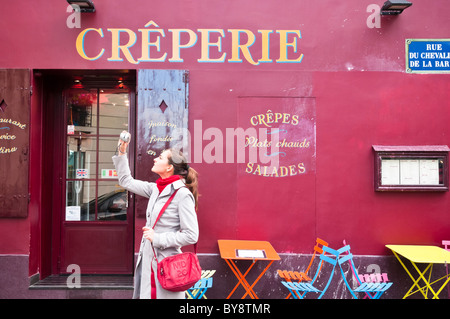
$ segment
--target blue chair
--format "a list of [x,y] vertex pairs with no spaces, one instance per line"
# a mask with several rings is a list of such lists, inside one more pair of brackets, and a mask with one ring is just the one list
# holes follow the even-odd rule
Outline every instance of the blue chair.
[[[382,295],[385,292],[392,286],[393,282],[362,282],[357,274],[353,259],[353,255],[350,251],[350,244],[338,249],[339,255],[338,262],[341,274],[342,277],[348,289],[354,298],[358,299],[357,293],[364,293],[371,299],[379,299]],[[342,266],[347,262],[351,268],[353,274],[357,275],[353,277],[355,277],[359,285],[357,288],[353,289],[350,286]]]
[[186,291],[188,295],[189,299],[201,299],[204,295],[208,288],[211,288],[213,283],[213,278],[211,277],[209,278],[202,278],[193,286]]
[[[323,253],[319,256],[320,262],[318,266],[314,277],[310,283],[304,282],[290,282],[282,281],[282,283],[290,292],[295,299],[304,299],[305,295],[310,292],[319,293],[318,299],[321,299],[327,290],[330,284],[334,274],[337,263],[339,252],[327,246],[322,246]],[[319,288],[316,282],[317,279],[322,267],[325,264],[330,264],[332,267],[329,273],[329,277],[327,282],[324,288],[322,289]],[[322,269],[322,274],[324,271]]]

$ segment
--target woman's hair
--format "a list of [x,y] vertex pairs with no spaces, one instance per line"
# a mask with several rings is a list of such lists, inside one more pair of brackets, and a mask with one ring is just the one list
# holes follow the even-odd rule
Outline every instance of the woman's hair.
[[193,195],[195,200],[195,206],[197,210],[198,204],[198,172],[188,165],[186,158],[180,150],[171,148],[167,157],[169,164],[173,165],[174,169],[174,175],[179,175],[185,179],[185,183],[187,187]]

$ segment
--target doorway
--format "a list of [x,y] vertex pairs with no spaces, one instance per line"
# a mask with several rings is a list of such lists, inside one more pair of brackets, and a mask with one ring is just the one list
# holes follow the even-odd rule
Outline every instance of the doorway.
[[65,151],[65,176],[62,183],[65,190],[65,208],[63,212],[60,273],[66,272],[69,265],[78,265],[83,273],[132,273],[133,210],[129,206],[129,193],[118,185],[117,176],[111,159],[116,150],[118,137],[123,130],[129,131],[130,109],[130,91],[125,88],[107,88],[101,87],[72,88],[64,92],[65,116],[67,125]]
[[[62,275],[72,273],[74,268],[79,267],[81,274],[133,275],[135,253],[139,246],[142,227],[145,223],[145,211],[148,200],[127,192],[119,186],[111,156],[115,154],[119,135],[122,130],[128,130],[134,137],[129,145],[128,158],[132,174],[136,179],[152,181],[155,176],[149,174],[154,156],[164,147],[187,144],[188,102],[189,72],[185,70],[34,70],[33,80],[36,85],[34,97],[36,107],[42,111],[41,122],[37,123],[41,128],[39,164],[39,173],[40,209],[36,228],[38,233],[40,280],[52,275]],[[172,142],[168,146],[148,142],[153,135],[157,141],[168,136]],[[171,123],[160,127],[151,123]]]
[[[67,71],[42,71],[44,79],[44,148],[51,150],[50,154],[44,156],[45,166],[44,197],[52,211],[52,239],[51,274],[72,274],[74,266],[78,266],[82,275],[91,274],[133,274],[134,252],[134,197],[119,186],[112,159],[117,147],[118,136],[124,129],[133,133],[135,129],[135,72],[126,70],[81,70]],[[130,168],[134,168],[134,145],[130,145]]]

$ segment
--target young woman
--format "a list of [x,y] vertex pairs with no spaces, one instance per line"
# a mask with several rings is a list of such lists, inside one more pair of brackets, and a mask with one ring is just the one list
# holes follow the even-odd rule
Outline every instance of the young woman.
[[[133,193],[149,198],[146,214],[146,224],[143,228],[143,235],[136,264],[134,283],[134,291],[133,298],[185,299],[185,292],[173,292],[163,289],[159,283],[156,275],[157,263],[154,257],[152,245],[158,260],[181,252],[181,247],[196,243],[198,239],[199,232],[196,211],[198,196],[197,172],[187,164],[186,159],[180,151],[171,149],[163,151],[159,157],[154,159],[154,165],[151,170],[161,177],[154,183],[136,180],[131,176],[126,153],[128,143],[119,140],[118,155],[112,157],[116,168],[120,185]],[[172,201],[160,218],[153,231],[152,227],[159,213],[164,205],[175,190],[178,190]]]

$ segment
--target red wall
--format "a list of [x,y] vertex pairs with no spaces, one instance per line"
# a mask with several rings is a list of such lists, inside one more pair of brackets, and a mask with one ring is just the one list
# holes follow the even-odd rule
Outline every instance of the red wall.
[[[318,129],[317,136],[318,153],[317,162],[317,228],[319,234],[332,234],[334,241],[346,236],[357,254],[383,254],[383,244],[390,243],[439,244],[448,236],[449,230],[448,214],[449,202],[448,192],[440,193],[397,193],[393,192],[379,193],[373,191],[373,157],[371,145],[448,145],[450,132],[448,124],[450,105],[449,93],[450,83],[447,76],[435,76],[425,75],[419,76],[385,72],[359,73],[330,73],[316,74],[315,94],[318,98],[318,124],[325,129]],[[329,105],[321,109],[321,105]]]
[[[247,208],[240,206],[239,196],[238,169],[235,164],[192,164],[201,174],[201,197],[199,216],[201,229],[200,252],[217,252],[217,238],[269,239],[279,252],[309,252],[317,235],[337,246],[345,239],[352,243],[354,254],[387,254],[386,243],[440,244],[441,239],[448,239],[450,224],[446,216],[450,205],[448,193],[375,193],[373,186],[373,162],[372,145],[449,145],[450,82],[448,75],[413,75],[405,73],[405,38],[447,38],[450,25],[447,0],[417,1],[399,17],[381,17],[381,28],[368,28],[366,21],[370,14],[365,10],[372,2],[382,6],[383,1],[361,0],[337,1],[286,1],[280,2],[242,1],[200,1],[172,0],[158,3],[141,0],[125,1],[95,1],[97,12],[93,14],[82,14],[81,29],[66,27],[66,2],[57,0],[46,2],[16,0],[3,4],[0,25],[5,32],[1,32],[2,53],[0,57],[0,68],[59,69],[186,69],[190,71],[189,126],[196,120],[202,120],[203,128],[214,127],[224,130],[237,127],[239,96],[314,97],[316,102],[316,170],[306,195],[314,205],[312,210],[304,211],[302,200],[295,191],[304,180],[294,177],[277,180],[261,178],[254,183],[262,183],[272,198],[255,191],[254,197],[246,201]],[[136,33],[151,19],[168,35],[161,46],[162,52],[170,50],[171,44],[168,29],[185,28],[195,31],[201,28],[224,29],[223,52],[231,56],[230,29],[248,29],[257,34],[259,29],[274,30],[271,46],[271,58],[277,59],[279,46],[275,30],[300,30],[302,38],[298,40],[299,51],[305,55],[301,63],[268,63],[255,66],[245,63],[198,63],[200,44],[182,51],[185,63],[135,63],[106,61],[111,54],[110,28],[127,28]],[[29,224],[38,212],[31,206],[28,220],[0,220],[0,253],[27,253],[30,247]],[[105,54],[95,62],[81,59],[76,50],[75,42],[79,32],[87,28],[103,28],[105,38],[96,37],[92,32],[86,42],[86,52],[93,56],[105,48]],[[264,213],[254,210],[254,204],[263,200],[266,205]],[[141,50],[138,42],[130,51],[136,59],[140,57]],[[255,51],[254,55],[257,59],[261,52]]]

